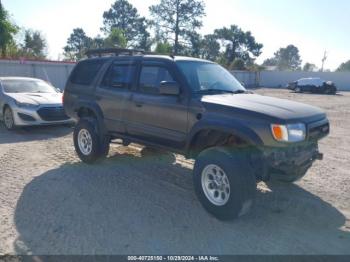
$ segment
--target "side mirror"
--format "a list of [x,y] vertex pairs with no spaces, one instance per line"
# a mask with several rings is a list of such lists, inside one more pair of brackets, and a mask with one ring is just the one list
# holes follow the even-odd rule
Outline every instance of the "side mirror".
[[173,81],[164,81],[160,83],[159,93],[163,95],[179,95],[180,93],[180,88],[178,83]]

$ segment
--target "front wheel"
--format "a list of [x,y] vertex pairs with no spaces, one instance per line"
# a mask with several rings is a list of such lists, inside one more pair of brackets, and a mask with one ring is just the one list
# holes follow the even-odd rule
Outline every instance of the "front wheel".
[[75,149],[80,159],[84,162],[90,164],[107,155],[109,150],[109,140],[105,136],[102,140],[99,133],[98,134],[98,129],[96,121],[92,119],[80,119],[78,123],[75,128],[73,136],[74,143]]
[[229,220],[234,219],[248,212],[254,200],[256,189],[256,180],[250,167],[247,156],[242,152],[233,152],[228,149],[219,147],[215,147],[203,151],[197,158],[194,169],[194,187],[198,198],[205,209],[217,218],[221,220]]
[[9,130],[14,130],[16,127],[13,115],[13,112],[9,106],[5,106],[7,107],[4,110],[4,115],[3,115],[5,127]]

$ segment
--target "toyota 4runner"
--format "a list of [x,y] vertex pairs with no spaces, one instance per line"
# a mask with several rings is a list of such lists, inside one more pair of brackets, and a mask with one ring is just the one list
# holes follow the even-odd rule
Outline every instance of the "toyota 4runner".
[[133,142],[151,147],[164,149],[196,159],[193,172],[194,187],[199,200],[207,211],[222,220],[233,219],[247,212],[253,203],[257,181],[267,181],[273,179],[288,182],[292,182],[303,177],[316,159],[322,159],[322,155],[318,150],[318,141],[329,133],[329,122],[324,112],[315,107],[291,101],[258,95],[246,90],[229,72],[219,65],[209,61],[186,57],[147,54],[139,50],[112,49],[108,50],[92,50],[87,53],[88,58],[78,63],[68,79],[64,93],[64,107],[67,114],[78,121],[73,134],[76,152],[83,162],[92,163],[108,154],[110,141],[120,138],[125,146]]

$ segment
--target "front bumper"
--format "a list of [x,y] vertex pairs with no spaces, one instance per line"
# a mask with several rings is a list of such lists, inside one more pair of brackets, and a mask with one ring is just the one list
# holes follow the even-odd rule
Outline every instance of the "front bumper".
[[70,118],[63,113],[62,114],[63,107],[60,105],[42,105],[37,108],[29,108],[14,106],[12,106],[13,115],[14,121],[16,126],[25,126],[44,125],[48,125],[67,124],[74,123],[74,120]]
[[291,181],[297,180],[305,175],[307,171],[312,165],[315,160],[323,160],[323,155],[319,151],[317,142],[310,142],[302,145],[286,147],[287,148],[265,148],[263,152],[264,173],[263,178],[264,181],[272,180]]

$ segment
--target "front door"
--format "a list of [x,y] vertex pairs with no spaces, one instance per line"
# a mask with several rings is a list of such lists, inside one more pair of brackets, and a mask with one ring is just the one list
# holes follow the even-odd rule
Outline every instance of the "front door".
[[180,148],[184,146],[186,139],[188,116],[188,106],[187,100],[178,95],[163,95],[159,93],[159,88],[162,81],[178,81],[164,63],[143,62],[140,72],[138,88],[133,94],[131,99],[130,108],[128,111],[128,117],[127,130],[130,135],[162,145]]

